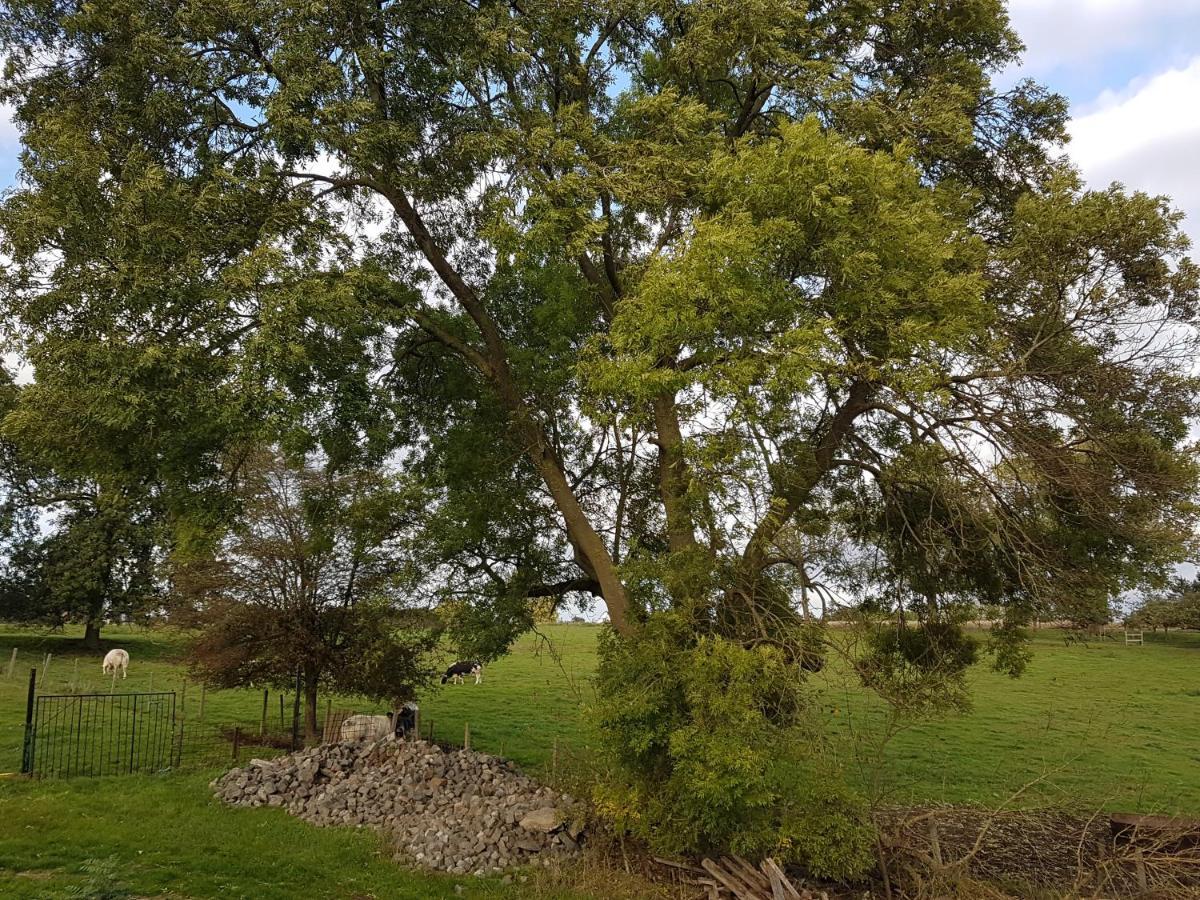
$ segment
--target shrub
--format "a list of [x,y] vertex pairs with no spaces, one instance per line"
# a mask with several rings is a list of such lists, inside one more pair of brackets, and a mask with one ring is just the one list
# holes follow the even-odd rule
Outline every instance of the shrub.
[[771,855],[803,865],[816,875],[843,879],[861,874],[870,863],[873,832],[863,801],[847,787],[831,758],[824,754],[808,715],[809,704],[800,669],[776,646],[748,646],[711,634],[697,636],[679,613],[658,613],[633,637],[616,641],[608,634],[602,639],[594,720],[612,765],[612,777],[598,788],[598,804],[617,824],[644,839],[658,852],[693,853],[728,851],[752,856]]

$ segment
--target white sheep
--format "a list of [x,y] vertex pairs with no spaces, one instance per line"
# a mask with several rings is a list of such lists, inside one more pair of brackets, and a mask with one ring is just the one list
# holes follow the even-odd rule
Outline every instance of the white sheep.
[[102,670],[105,675],[119,671],[123,678],[127,677],[127,671],[130,658],[128,652],[123,649],[118,648],[109,651],[104,658],[102,668]]
[[394,740],[400,737],[406,737],[414,731],[416,723],[416,715],[418,708],[415,703],[409,702],[404,704],[399,713],[390,712],[385,715],[353,715],[344,720],[339,731],[339,740],[343,742],[359,740]]

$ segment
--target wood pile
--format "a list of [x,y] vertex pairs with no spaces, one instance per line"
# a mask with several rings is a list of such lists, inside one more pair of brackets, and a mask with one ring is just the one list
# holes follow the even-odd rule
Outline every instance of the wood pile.
[[699,867],[656,857],[654,861],[675,871],[677,880],[704,888],[710,900],[817,900],[828,900],[827,894],[796,887],[772,858],[765,859],[757,868],[741,857],[734,855],[716,861],[707,858],[701,861]]

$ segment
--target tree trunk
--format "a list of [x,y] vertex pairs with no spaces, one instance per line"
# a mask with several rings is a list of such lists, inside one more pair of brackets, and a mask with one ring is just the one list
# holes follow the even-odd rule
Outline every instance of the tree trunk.
[[696,544],[693,518],[688,508],[687,499],[689,476],[683,450],[683,441],[674,396],[666,394],[654,397],[653,405],[659,453],[658,460],[660,493],[666,517],[669,545],[672,552],[688,549]]
[[318,726],[318,697],[319,673],[314,669],[310,669],[306,667],[303,674],[304,688],[305,722],[306,743],[311,743],[320,739],[321,732]]
[[617,632],[626,636],[632,633],[635,624],[630,619],[628,594],[618,574],[613,558],[603,540],[596,531],[575,495],[561,465],[538,428],[531,424],[519,430],[528,443],[527,454],[546,485],[562,517],[571,543],[576,552],[577,561],[589,576],[599,583],[602,596],[609,614],[610,623]]
[[86,624],[83,645],[85,649],[92,650],[100,650],[100,624],[99,620],[89,619]]

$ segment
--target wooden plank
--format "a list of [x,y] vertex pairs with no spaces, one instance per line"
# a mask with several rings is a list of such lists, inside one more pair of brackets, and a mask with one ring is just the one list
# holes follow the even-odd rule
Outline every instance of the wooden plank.
[[742,883],[736,876],[724,870],[717,864],[710,859],[704,859],[701,864],[703,868],[735,896],[739,900],[766,900],[761,897],[751,888]]
[[769,880],[761,872],[740,856],[735,855],[723,861],[725,868],[736,875],[755,891],[765,891],[770,890]]
[[762,863],[764,870],[774,873],[780,880],[788,897],[792,900],[802,900],[802,896],[799,891],[791,882],[781,868],[774,859],[767,857]]
[[788,900],[788,896],[786,892],[777,870],[768,870],[767,873],[771,888],[772,896],[772,900]]

